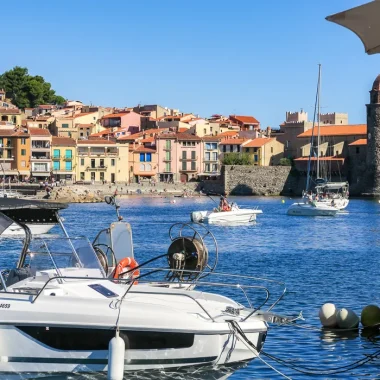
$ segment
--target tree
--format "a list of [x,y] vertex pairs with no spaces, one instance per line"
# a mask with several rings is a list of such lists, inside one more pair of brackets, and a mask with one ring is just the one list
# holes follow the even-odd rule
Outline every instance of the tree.
[[226,165],[252,165],[253,159],[252,161],[252,156],[247,153],[241,153],[233,152],[231,153],[226,153],[223,158],[223,164]]
[[288,158],[281,158],[279,162],[279,165],[282,166],[292,166],[292,160]]
[[0,75],[0,88],[4,89],[6,93],[6,97],[10,99],[13,104],[20,108],[35,107],[39,105],[48,103],[53,104],[61,104],[65,102],[65,99],[61,96],[57,96],[52,88],[50,83],[46,82],[42,76],[30,76],[27,68],[17,66],[10,70]]

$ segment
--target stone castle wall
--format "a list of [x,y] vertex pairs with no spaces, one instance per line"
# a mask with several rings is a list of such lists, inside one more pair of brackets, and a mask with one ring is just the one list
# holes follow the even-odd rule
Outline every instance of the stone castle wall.
[[295,195],[301,194],[306,178],[298,176],[298,172],[294,171],[288,166],[242,166],[232,165],[222,167],[222,177],[224,181],[224,188],[227,193],[233,195],[263,195],[267,196],[284,195]]

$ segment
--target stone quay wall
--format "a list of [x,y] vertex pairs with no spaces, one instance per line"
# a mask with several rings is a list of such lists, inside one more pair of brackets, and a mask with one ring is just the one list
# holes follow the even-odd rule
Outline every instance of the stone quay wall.
[[297,195],[302,193],[302,187],[306,181],[306,177],[300,177],[297,171],[292,170],[290,166],[271,166],[267,167],[261,166],[249,166],[231,165],[222,167],[222,177],[224,181],[224,189],[228,194],[235,195],[252,195],[267,196],[290,195]]

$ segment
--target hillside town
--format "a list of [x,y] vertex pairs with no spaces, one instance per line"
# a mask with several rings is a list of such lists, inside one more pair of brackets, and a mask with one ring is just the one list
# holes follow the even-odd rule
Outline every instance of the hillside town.
[[[222,163],[234,163],[237,157],[244,156],[249,165],[260,166],[293,165],[300,173],[305,172],[310,151],[310,140],[313,132],[313,122],[309,120],[307,111],[286,112],[285,121],[278,128],[264,127],[253,115],[224,115],[216,114],[206,117],[158,105],[140,105],[121,109],[110,107],[86,105],[79,101],[66,101],[63,105],[41,104],[34,108],[19,109],[7,98],[4,90],[0,88],[0,160],[3,180],[27,182],[52,181],[64,181],[68,183],[154,183],[158,182],[179,183],[219,179]],[[321,138],[320,153],[322,161],[328,162],[333,173],[350,177],[350,164],[365,161],[367,124],[349,125],[347,113],[329,113],[320,115],[321,126],[320,131]]]

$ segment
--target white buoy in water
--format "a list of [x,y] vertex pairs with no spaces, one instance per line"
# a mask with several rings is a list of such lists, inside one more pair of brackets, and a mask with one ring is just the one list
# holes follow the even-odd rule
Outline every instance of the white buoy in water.
[[339,310],[336,314],[336,319],[338,327],[342,329],[350,329],[357,328],[359,324],[359,318],[354,311],[344,308]]
[[124,375],[125,346],[125,341],[119,336],[119,332],[117,329],[115,337],[111,339],[109,343],[108,362],[108,380],[122,380]]
[[335,305],[331,303],[326,303],[320,308],[319,313],[319,317],[321,322],[324,327],[336,327],[337,324],[336,315],[337,310]]

